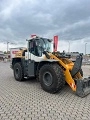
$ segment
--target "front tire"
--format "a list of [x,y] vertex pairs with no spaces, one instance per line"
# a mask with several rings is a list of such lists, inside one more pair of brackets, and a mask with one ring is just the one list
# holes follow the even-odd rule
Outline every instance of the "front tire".
[[15,63],[14,68],[14,76],[17,81],[23,81],[24,79],[24,74],[22,66],[20,62],[19,63]]
[[55,93],[60,91],[63,87],[65,83],[64,75],[62,70],[60,66],[58,64],[54,63],[55,64],[46,64],[41,67],[39,74],[39,78],[41,85],[41,86],[43,89],[44,90],[50,93]]

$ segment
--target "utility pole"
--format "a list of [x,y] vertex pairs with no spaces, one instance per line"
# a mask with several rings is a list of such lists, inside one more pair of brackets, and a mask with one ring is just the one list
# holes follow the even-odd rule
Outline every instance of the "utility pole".
[[68,49],[68,53],[70,53],[70,41],[68,41],[69,44]]
[[7,51],[6,52],[8,53],[9,44],[12,44],[17,45],[14,43],[12,43],[8,41],[7,41],[3,43],[7,45]]
[[7,54],[8,52],[8,48],[9,42],[7,41],[6,45],[7,43]]
[[85,56],[86,54],[86,47],[87,43],[85,43]]

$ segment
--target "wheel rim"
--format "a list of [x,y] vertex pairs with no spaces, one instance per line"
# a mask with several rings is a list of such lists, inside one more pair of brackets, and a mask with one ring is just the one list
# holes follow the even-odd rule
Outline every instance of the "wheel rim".
[[15,73],[16,78],[19,78],[19,70],[20,69],[16,68]]
[[52,76],[50,72],[45,72],[43,76],[43,81],[46,86],[48,86],[52,85],[53,80],[52,82]]

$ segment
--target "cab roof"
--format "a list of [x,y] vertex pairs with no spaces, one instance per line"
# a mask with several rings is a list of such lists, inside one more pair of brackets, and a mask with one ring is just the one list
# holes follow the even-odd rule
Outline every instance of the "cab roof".
[[44,38],[37,36],[33,36],[32,38],[28,39],[26,39],[26,41],[30,41],[36,39],[46,39],[51,42],[52,42],[52,39]]

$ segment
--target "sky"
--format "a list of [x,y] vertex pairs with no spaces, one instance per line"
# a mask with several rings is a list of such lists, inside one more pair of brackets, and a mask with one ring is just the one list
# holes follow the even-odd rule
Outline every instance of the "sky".
[[90,47],[89,49],[90,43],[90,0],[0,0],[0,50],[2,51],[6,51],[7,49],[7,42],[9,42],[8,46],[9,48],[18,47],[26,47],[26,39],[29,38],[30,38],[31,34],[35,34],[42,37],[45,37],[53,39],[54,34],[55,35],[58,35],[59,37],[58,49],[61,53],[64,49],[67,53],[68,51],[72,52],[76,52],[85,53],[85,46],[86,48],[86,52],[87,54],[90,53]]

